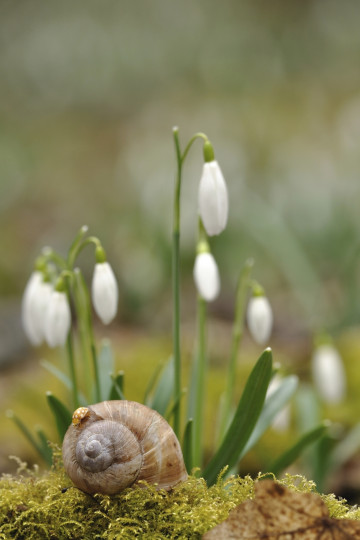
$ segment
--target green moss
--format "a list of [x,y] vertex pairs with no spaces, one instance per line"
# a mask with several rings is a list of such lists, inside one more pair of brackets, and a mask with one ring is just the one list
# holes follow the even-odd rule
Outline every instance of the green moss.
[[[63,469],[59,454],[56,454],[57,461],[51,471],[41,475],[36,471],[29,471],[22,465],[16,476],[4,475],[0,481],[0,539],[67,539],[118,539],[148,538],[155,539],[195,539],[227,517],[231,509],[253,495],[254,480],[248,476],[244,478],[232,477],[226,481],[221,475],[215,485],[208,489],[204,480],[191,476],[188,481],[176,487],[169,493],[157,491],[154,486],[146,486],[146,489],[129,489],[116,496],[95,495],[90,497],[72,486]],[[360,519],[360,510],[351,510],[343,500],[338,500],[332,495],[323,496],[332,516]],[[286,476],[282,482],[292,489],[299,491],[311,491],[315,489],[314,483],[298,476]]]

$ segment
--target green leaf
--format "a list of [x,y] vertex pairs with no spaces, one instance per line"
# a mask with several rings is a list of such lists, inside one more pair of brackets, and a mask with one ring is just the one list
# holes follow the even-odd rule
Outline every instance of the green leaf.
[[40,444],[43,450],[43,456],[46,456],[45,460],[50,467],[52,464],[52,460],[53,452],[50,446],[49,445],[49,439],[44,432],[40,427],[35,427]]
[[176,400],[172,402],[171,406],[167,410],[166,414],[164,416],[168,423],[170,423],[171,418],[174,414],[176,407],[178,407],[183,397],[186,393],[186,389],[183,389],[183,390],[180,395]]
[[351,429],[333,449],[329,457],[329,466],[336,469],[340,467],[360,450],[360,422]]
[[51,458],[48,462],[48,450],[44,451],[44,447],[42,442],[37,440],[36,439],[24,423],[12,410],[8,410],[6,414],[8,418],[12,420],[17,426],[22,433],[28,441],[38,453],[42,457],[46,463],[51,464]]
[[101,402],[107,399],[111,390],[113,385],[113,381],[111,375],[114,370],[114,359],[110,341],[104,339],[101,344],[101,348],[98,357],[99,376],[100,390]]
[[119,371],[116,376],[111,376],[112,383],[112,387],[111,387],[108,399],[111,400],[124,400],[126,399],[123,392],[124,384],[124,373],[123,371]]
[[272,463],[269,465],[268,470],[276,476],[283,470],[292,464],[301,454],[307,447],[320,439],[325,433],[328,428],[328,424],[321,424],[321,425],[304,434],[291,448],[284,453]]
[[60,381],[61,381],[68,390],[72,390],[72,383],[69,377],[59,369],[55,366],[46,360],[40,360],[40,365],[53,375]]
[[239,458],[240,459],[254,446],[273,421],[278,413],[279,413],[294,394],[298,386],[298,377],[293,375],[285,377],[278,388],[266,400],[258,420],[252,433]]
[[218,450],[205,469],[203,475],[210,486],[216,481],[217,476],[223,467],[227,465],[231,468],[237,461],[250,436],[259,417],[263,406],[272,371],[272,356],[271,349],[266,349],[258,360],[251,373],[247,381],[241,398],[232,421]]
[[160,377],[157,385],[155,389],[154,395],[151,403],[151,407],[158,412],[163,416],[165,416],[167,410],[170,402],[173,395],[174,383],[174,362],[173,357],[170,357],[163,370]]
[[193,466],[193,428],[194,426],[192,417],[187,422],[184,432],[183,443],[183,455],[185,464],[187,471],[191,473]]
[[46,397],[48,404],[54,416],[57,428],[61,441],[62,441],[67,430],[72,421],[72,415],[65,405],[57,398],[50,392],[46,392]]
[[163,364],[159,364],[155,369],[150,379],[145,391],[143,403],[149,407],[152,408],[152,397],[151,395],[154,390],[155,386],[156,383],[163,368]]

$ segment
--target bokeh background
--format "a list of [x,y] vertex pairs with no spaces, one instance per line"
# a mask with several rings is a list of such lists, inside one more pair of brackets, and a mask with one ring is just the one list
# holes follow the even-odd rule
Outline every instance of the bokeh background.
[[[44,404],[44,391],[57,389],[57,383],[38,366],[42,357],[56,362],[60,354],[45,349],[32,351],[22,332],[20,321],[21,296],[37,253],[47,244],[64,254],[78,229],[85,224],[100,237],[120,283],[121,297],[118,319],[108,329],[98,328],[99,335],[113,338],[118,366],[126,369],[130,399],[139,396],[156,365],[171,353],[171,221],[175,162],[171,128],[178,124],[183,145],[195,131],[204,131],[212,141],[228,185],[231,203],[228,229],[211,243],[222,275],[222,296],[211,306],[212,319],[210,337],[212,367],[221,374],[228,346],[236,280],[242,264],[250,256],[255,259],[254,275],[263,285],[274,309],[275,326],[271,344],[276,359],[308,381],[313,333],[324,329],[332,334],[344,360],[349,378],[347,402],[324,413],[348,427],[359,417],[360,349],[359,331],[360,311],[360,167],[360,4],[355,0],[276,0],[151,2],[123,0],[56,2],[0,0],[0,344],[1,470],[10,470],[9,453],[35,462],[28,444],[3,413],[9,407],[21,413],[31,428],[35,423],[51,424],[51,417]],[[191,355],[195,315],[195,291],[192,278],[197,217],[197,190],[202,164],[201,144],[193,147],[185,171],[182,204],[182,310],[185,354]],[[261,350],[246,336],[243,354],[254,361]],[[89,280],[94,263],[91,252],[79,260]],[[207,397],[213,404],[218,389]]]

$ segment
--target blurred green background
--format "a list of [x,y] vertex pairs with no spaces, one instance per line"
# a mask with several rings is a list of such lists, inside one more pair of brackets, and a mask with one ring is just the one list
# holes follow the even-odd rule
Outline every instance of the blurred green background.
[[[178,124],[183,145],[195,131],[204,131],[210,138],[228,184],[231,204],[228,229],[211,243],[222,275],[222,296],[210,307],[214,318],[211,336],[215,366],[227,348],[237,274],[247,257],[255,257],[255,276],[263,285],[274,308],[275,326],[272,344],[275,356],[306,379],[313,331],[324,328],[334,334],[346,363],[359,361],[358,328],[360,317],[359,151],[360,141],[360,3],[355,0],[278,0],[150,2],[81,0],[56,2],[0,0],[0,314],[1,408],[24,409],[30,425],[42,421],[43,392],[57,385],[39,370],[38,358],[53,356],[48,350],[31,352],[22,333],[20,322],[21,296],[38,251],[47,244],[64,254],[78,228],[85,223],[101,239],[120,283],[121,297],[118,319],[109,329],[98,331],[115,339],[119,366],[127,369],[131,399],[146,386],[146,375],[171,352],[171,247],[172,199],[175,162],[171,128]],[[192,275],[197,217],[197,190],[202,164],[201,144],[192,149],[185,171],[182,202],[182,283],[185,350],[191,353],[196,299]],[[5,471],[9,454],[28,455],[20,437],[7,420],[2,420],[3,455],[0,466]],[[89,252],[79,259],[87,277],[91,277],[93,258]],[[358,409],[348,406],[350,413],[341,420],[350,424],[357,420]],[[246,340],[245,348],[254,360],[259,351]],[[146,366],[141,382],[137,381],[140,361]],[[356,399],[357,389],[350,386],[349,400]]]

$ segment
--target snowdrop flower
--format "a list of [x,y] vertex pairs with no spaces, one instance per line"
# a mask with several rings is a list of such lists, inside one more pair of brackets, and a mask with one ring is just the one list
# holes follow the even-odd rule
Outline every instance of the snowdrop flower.
[[45,339],[50,347],[62,346],[65,344],[71,323],[71,313],[67,297],[62,287],[58,286],[51,294],[48,305],[45,322]]
[[261,295],[262,296],[253,296],[250,298],[247,310],[247,319],[249,330],[253,338],[257,343],[262,344],[266,343],[268,340],[272,331],[273,319],[272,309],[268,300],[265,296]]
[[329,404],[334,404],[338,403],[344,398],[346,389],[346,379],[345,372],[342,360],[337,350],[330,344],[324,344],[317,347],[314,352],[312,358],[312,374],[315,385],[323,401]]
[[207,234],[211,236],[220,234],[226,226],[228,217],[228,196],[226,184],[218,162],[214,159],[214,155],[211,143],[207,141],[204,145],[204,149],[205,161],[200,181],[198,198],[199,202],[199,213]]
[[44,326],[45,316],[49,300],[52,290],[50,283],[44,281],[44,276],[39,270],[35,270],[31,275],[25,289],[22,302],[22,323],[26,334],[31,343],[36,346],[40,345],[44,339]]
[[220,289],[220,279],[217,264],[212,254],[208,252],[202,252],[197,254],[195,261],[193,273],[195,282],[198,292],[202,298],[208,302],[215,300],[219,293]]
[[97,314],[104,324],[109,324],[114,318],[116,316],[118,303],[118,288],[116,279],[113,271],[106,259],[104,251],[101,247],[97,247],[96,252],[96,262],[93,275],[92,284],[92,298],[95,310]]

